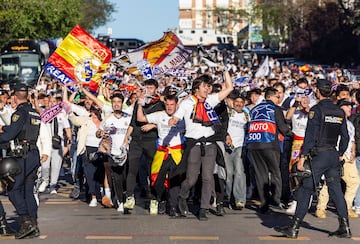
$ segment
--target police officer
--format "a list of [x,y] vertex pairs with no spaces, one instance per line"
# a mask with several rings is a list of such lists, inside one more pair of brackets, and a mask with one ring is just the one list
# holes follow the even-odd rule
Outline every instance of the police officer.
[[40,233],[37,224],[37,214],[38,206],[34,197],[33,190],[35,183],[37,169],[40,165],[40,158],[36,143],[39,134],[40,122],[40,116],[27,100],[28,96],[28,88],[23,84],[17,84],[14,89],[14,100],[17,106],[16,110],[11,117],[11,125],[0,128],[0,143],[12,141],[11,146],[12,156],[14,156],[19,163],[22,171],[22,173],[14,177],[15,181],[13,188],[8,192],[10,201],[11,201],[15,208],[20,220],[20,228],[18,232],[15,236],[16,239],[39,237]]
[[[313,177],[304,178],[302,186],[299,188],[297,198],[299,199],[294,216],[289,226],[279,227],[275,227],[275,230],[282,233],[289,238],[297,238],[300,226],[303,219],[307,212],[310,199],[315,187],[319,182],[322,175],[324,174],[326,178],[326,182],[329,188],[329,193],[336,207],[339,218],[339,228],[334,232],[330,232],[328,236],[334,236],[342,238],[351,238],[351,232],[349,226],[347,207],[341,187],[341,174],[340,172],[342,157],[347,147],[349,139],[345,116],[344,112],[329,99],[331,95],[331,82],[327,80],[321,79],[317,81],[315,93],[320,102],[311,108],[307,125],[304,142],[297,166],[297,170],[304,171],[304,167],[305,157],[310,154],[313,156],[311,161]],[[336,148],[338,141],[340,135],[338,151]]]

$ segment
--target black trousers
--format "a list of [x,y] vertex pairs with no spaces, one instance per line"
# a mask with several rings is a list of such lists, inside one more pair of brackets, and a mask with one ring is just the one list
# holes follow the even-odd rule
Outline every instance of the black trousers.
[[[281,195],[282,187],[281,174],[279,166],[280,162],[280,151],[269,149],[264,149],[262,150],[251,150],[249,151],[253,160],[256,182],[258,190],[259,198],[262,206],[270,204],[279,204]],[[268,180],[270,175],[270,181]]]
[[313,157],[311,165],[312,165],[312,170],[314,177],[309,177],[303,179],[301,187],[297,190],[297,206],[295,216],[301,219],[303,219],[307,212],[310,199],[315,189],[314,182],[318,185],[323,174],[325,175],[327,183],[329,195],[334,203],[339,217],[344,218],[348,218],[347,206],[344,197],[341,186],[341,180],[339,162],[339,153],[336,151],[324,151],[317,154],[317,156]]
[[36,219],[37,219],[38,206],[35,199],[33,192],[34,187],[37,174],[37,170],[40,165],[40,158],[38,150],[32,150],[28,152],[26,159],[21,158],[17,158],[22,170],[22,173],[14,177],[15,179],[15,183],[13,189],[9,193],[9,199],[14,206],[18,215],[27,215]]
[[126,187],[127,195],[130,196],[134,194],[134,190],[136,186],[136,179],[139,172],[140,162],[141,158],[143,154],[145,155],[148,163],[148,172],[150,172],[150,166],[153,159],[153,157],[156,151],[156,140],[146,141],[133,140],[130,142],[128,156],[129,164],[128,173],[126,181]]

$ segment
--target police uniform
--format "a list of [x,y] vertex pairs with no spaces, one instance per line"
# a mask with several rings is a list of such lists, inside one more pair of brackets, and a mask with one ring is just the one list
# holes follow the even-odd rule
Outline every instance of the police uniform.
[[[340,165],[339,161],[339,157],[343,155],[347,147],[349,139],[345,116],[344,112],[329,99],[325,97],[316,105],[311,108],[305,134],[304,143],[302,147],[301,158],[307,155],[312,155],[311,165],[313,177],[308,177],[303,179],[302,184],[297,193],[298,202],[294,217],[290,226],[284,227],[275,227],[276,230],[291,238],[297,238],[297,236],[301,222],[308,211],[309,202],[315,186],[319,183],[322,175],[325,175],[329,189],[329,193],[336,207],[338,213],[340,226],[338,230],[329,234],[341,237],[349,237],[351,234],[348,224],[348,216],[347,207],[341,187]],[[331,86],[331,82],[324,80],[318,80],[317,87],[320,89],[325,87],[330,90]],[[340,135],[339,149],[335,149]]]
[[[40,116],[27,101],[17,105],[16,111],[12,114],[11,121],[11,125],[3,127],[3,133],[0,134],[0,143],[8,142],[14,139],[13,154],[17,159],[22,170],[21,174],[15,176],[15,183],[13,189],[8,193],[10,201],[12,202],[20,219],[21,226],[19,232],[15,237],[20,239],[25,237],[38,236],[39,232],[37,225],[37,214],[38,206],[34,197],[33,192],[37,170],[40,165],[40,158],[36,143],[39,134],[40,124]],[[27,86],[20,84],[15,87],[15,93],[18,91],[27,91]]]

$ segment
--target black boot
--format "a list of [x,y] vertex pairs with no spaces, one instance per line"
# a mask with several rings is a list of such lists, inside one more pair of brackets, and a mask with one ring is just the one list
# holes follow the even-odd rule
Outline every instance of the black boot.
[[340,238],[351,238],[352,236],[349,226],[349,222],[347,218],[342,218],[338,217],[339,225],[338,229],[334,232],[330,232],[329,235],[330,236],[334,236]]
[[201,207],[199,213],[198,217],[200,221],[207,221],[208,219],[207,215],[206,214],[206,209],[202,208]]
[[33,235],[36,230],[36,227],[29,216],[26,215],[18,217],[20,218],[20,229],[18,233],[15,236],[16,239],[21,239],[25,238],[29,236],[29,238]]
[[278,226],[274,227],[275,231],[279,232],[283,234],[287,237],[296,239],[298,237],[298,233],[299,231],[300,225],[302,221],[300,218],[294,216],[289,226],[285,226],[281,227]]
[[12,236],[16,234],[16,232],[11,229],[8,225],[7,223],[6,216],[4,215],[2,216],[0,216],[0,236]]
[[186,216],[189,212],[187,204],[186,199],[184,199],[180,197],[179,196],[178,202],[178,206],[180,213],[180,214],[182,217],[186,217]]

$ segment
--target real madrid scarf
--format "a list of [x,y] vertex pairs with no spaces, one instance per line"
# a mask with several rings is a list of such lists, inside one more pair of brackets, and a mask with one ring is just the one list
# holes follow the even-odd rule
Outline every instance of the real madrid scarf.
[[205,101],[198,99],[194,96],[192,96],[192,98],[195,102],[194,109],[192,113],[191,117],[194,123],[200,123],[204,126],[211,126],[215,125],[220,124],[220,121],[216,113],[212,107]]

